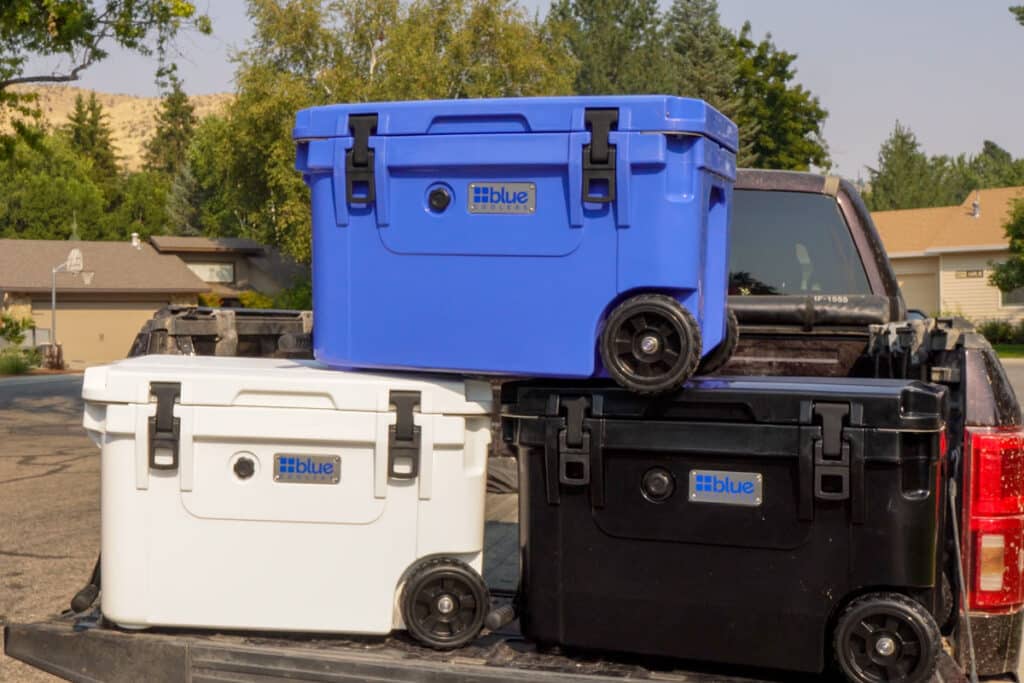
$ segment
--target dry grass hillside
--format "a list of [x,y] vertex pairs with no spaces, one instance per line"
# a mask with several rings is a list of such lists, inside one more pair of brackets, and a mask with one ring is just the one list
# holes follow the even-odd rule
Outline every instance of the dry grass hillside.
[[[146,98],[127,95],[96,92],[97,96],[108,116],[113,133],[113,140],[123,164],[128,170],[136,170],[142,165],[143,145],[155,131],[155,118],[160,102],[159,98]],[[87,97],[91,91],[69,86],[39,86],[18,88],[22,91],[39,93],[39,105],[45,122],[52,127],[64,125],[74,106],[76,96],[81,94]],[[221,111],[232,97],[228,94],[192,96],[191,100],[199,118]]]

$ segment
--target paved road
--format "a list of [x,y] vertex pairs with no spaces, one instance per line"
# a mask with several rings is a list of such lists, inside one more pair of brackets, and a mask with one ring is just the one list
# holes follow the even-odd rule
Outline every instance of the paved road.
[[[43,619],[65,608],[70,598],[89,575],[99,547],[99,451],[88,439],[81,427],[80,375],[27,377],[0,379],[0,561],[0,619],[22,622]],[[37,683],[59,680],[9,658],[0,656],[0,682]],[[1024,397],[1024,360],[1006,363],[1007,371],[1019,397]]]

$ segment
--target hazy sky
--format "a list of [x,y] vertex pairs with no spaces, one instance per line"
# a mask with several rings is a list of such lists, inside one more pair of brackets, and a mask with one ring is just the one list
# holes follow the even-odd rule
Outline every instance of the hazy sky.
[[[758,37],[769,31],[780,48],[797,53],[797,81],[819,96],[829,115],[824,132],[839,173],[855,178],[876,161],[878,147],[898,119],[912,128],[929,154],[977,153],[984,139],[992,139],[1016,156],[1024,156],[1024,30],[1006,10],[1011,0],[874,0],[814,2],[807,0],[718,0],[724,25],[737,30],[748,19]],[[242,46],[250,32],[244,0],[198,0],[213,18],[216,38],[191,37],[183,41],[180,70],[190,94],[231,91],[234,68],[228,57],[231,49]],[[152,81],[152,64],[135,56],[116,55],[86,72],[79,85],[105,91],[147,95],[157,94]],[[545,10],[549,0],[522,0],[527,8]]]

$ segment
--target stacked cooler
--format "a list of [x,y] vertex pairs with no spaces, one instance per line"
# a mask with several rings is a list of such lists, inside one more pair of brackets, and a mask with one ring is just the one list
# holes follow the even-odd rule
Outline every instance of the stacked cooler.
[[312,191],[315,362],[221,358],[143,357],[87,371],[85,425],[102,449],[104,615],[123,627],[173,626],[382,634],[401,627],[433,647],[457,647],[477,636],[490,602],[481,570],[485,473],[492,413],[490,383],[464,374],[562,378],[555,384],[522,380],[505,387],[505,424],[520,453],[522,584],[519,606],[523,635],[542,643],[821,672],[832,637],[844,672],[853,680],[920,680],[935,658],[944,489],[940,449],[946,395],[930,385],[911,382],[689,379],[722,366],[736,344],[737,324],[726,308],[728,232],[738,133],[733,123],[701,101],[659,96],[386,103],[317,107],[296,116],[297,166]]

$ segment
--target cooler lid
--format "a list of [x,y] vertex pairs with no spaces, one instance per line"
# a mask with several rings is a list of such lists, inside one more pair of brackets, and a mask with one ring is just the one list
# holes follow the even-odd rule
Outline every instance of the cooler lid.
[[84,400],[101,403],[149,403],[151,382],[181,382],[181,405],[210,406],[244,406],[317,409],[368,412],[389,412],[390,391],[420,392],[419,412],[427,414],[480,415],[491,412],[492,391],[488,381],[415,374],[381,374],[327,369],[314,361],[281,359],[152,355],[132,358],[86,370],[82,394]]
[[587,130],[583,114],[586,109],[615,108],[619,110],[617,130],[639,132],[669,132],[706,136],[734,152],[738,146],[738,130],[733,122],[702,100],[661,95],[507,98],[340,104],[309,108],[298,112],[292,138],[302,140],[351,136],[347,117],[355,115],[377,114],[376,136],[399,136],[422,135],[581,132]]
[[847,403],[858,408],[850,414],[850,424],[879,429],[937,431],[945,427],[947,407],[945,387],[918,381],[862,378],[753,377],[710,377],[693,379],[679,392],[655,400],[645,399],[613,385],[597,386],[591,384],[518,382],[503,385],[502,401],[508,414],[547,415],[558,408],[563,400],[583,396],[589,396],[591,416],[624,419],[748,422],[771,424],[809,424],[813,422],[812,408],[814,403]]

